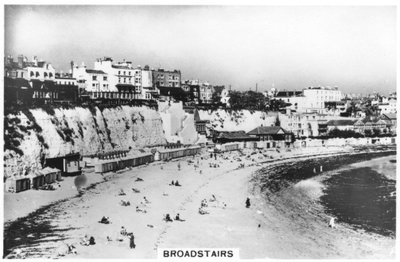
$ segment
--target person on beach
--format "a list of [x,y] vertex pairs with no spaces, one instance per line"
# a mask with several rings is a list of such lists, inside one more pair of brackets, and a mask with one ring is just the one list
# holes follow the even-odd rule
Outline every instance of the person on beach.
[[123,226],[121,228],[120,234],[124,236],[128,235],[127,234],[126,228]]
[[144,195],[144,202],[147,204],[151,203]]
[[178,179],[175,183],[175,186],[181,186],[181,183],[180,185]]
[[67,244],[68,250],[68,254],[75,254],[75,255],[77,254],[76,247],[72,244]]
[[170,185],[174,186],[175,184],[174,180],[172,180],[172,182],[168,185],[172,186]]
[[165,219],[166,222],[173,222],[173,220],[171,219],[169,214],[166,214]]
[[186,221],[180,218],[180,214],[178,213],[175,218],[176,221],[180,221],[183,222]]
[[134,241],[134,239],[135,239],[133,234],[131,234],[130,237],[130,248],[133,249],[137,246],[136,245]]
[[119,196],[123,196],[126,195],[126,194],[123,189],[120,189],[118,196],[119,194]]
[[87,235],[86,234],[82,240],[81,240],[80,244],[84,246],[89,246],[89,239]]
[[330,218],[329,227],[333,228],[337,227],[335,225],[335,219],[337,218],[332,217]]
[[95,239],[92,235],[89,240],[89,245],[95,245],[96,243],[95,244]]
[[143,209],[139,208],[139,206],[136,206],[136,212],[148,213],[147,212],[147,211]]
[[209,201],[212,202],[218,201],[217,200],[214,194],[212,194],[212,199],[211,197]]
[[209,214],[209,212],[208,212],[202,207],[200,207],[198,212],[200,212],[198,213],[202,215]]
[[246,204],[246,208],[249,208],[251,204],[250,205],[250,200],[251,199],[247,198],[245,204]]
[[107,217],[103,216],[100,222],[101,223],[106,224],[110,224],[110,220],[109,217]]

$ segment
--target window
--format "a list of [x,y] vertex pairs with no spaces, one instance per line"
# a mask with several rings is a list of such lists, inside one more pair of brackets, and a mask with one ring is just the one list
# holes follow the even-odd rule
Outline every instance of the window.
[[34,72],[32,70],[30,73],[31,78],[32,77],[34,76]]
[[121,73],[121,71],[118,71],[118,75],[122,74]]
[[53,75],[50,71],[49,76],[49,77],[53,77]]
[[40,73],[38,72],[36,72],[36,77],[39,77],[40,75]]
[[96,81],[97,80],[97,76],[93,75],[92,78],[93,81]]
[[121,78],[119,76],[118,81],[118,83],[121,83]]
[[93,82],[92,86],[95,87],[96,86]]
[[107,81],[107,76],[104,76],[103,79],[103,81]]
[[22,71],[21,73],[21,78],[25,77],[24,76],[24,73]]

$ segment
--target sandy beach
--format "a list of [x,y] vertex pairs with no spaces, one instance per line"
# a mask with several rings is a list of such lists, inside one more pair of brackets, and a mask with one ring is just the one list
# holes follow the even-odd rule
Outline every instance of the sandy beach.
[[[328,220],[315,200],[320,193],[315,181],[302,180],[288,190],[283,189],[269,199],[260,196],[259,188],[254,185],[254,176],[261,167],[273,167],[283,163],[292,163],[303,158],[349,152],[349,148],[316,148],[315,152],[296,150],[285,153],[285,157],[298,157],[295,159],[280,159],[281,154],[274,151],[254,152],[244,150],[245,156],[240,157],[242,161],[238,161],[239,152],[226,153],[211,160],[207,154],[166,162],[158,162],[117,173],[104,174],[104,177],[93,173],[87,175],[94,186],[89,187],[83,195],[77,196],[73,189],[73,180],[67,178],[61,189],[69,189],[64,191],[43,192],[35,191],[13,197],[6,194],[5,207],[19,206],[16,212],[5,212],[6,232],[5,244],[12,249],[9,258],[13,257],[17,246],[26,258],[43,257],[58,257],[63,254],[68,258],[157,258],[157,248],[239,248],[241,258],[394,258],[395,239],[354,230],[346,225],[340,225],[332,231],[327,226]],[[121,236],[120,231],[122,226],[135,235],[136,249],[129,249],[129,239]],[[85,246],[78,244],[85,235],[92,236],[97,240],[95,245]],[[178,212],[183,221],[164,222],[163,217],[168,213],[173,219]],[[202,215],[198,213],[202,199],[207,199],[208,206],[203,209],[209,213]],[[77,254],[66,254],[66,244],[74,244]],[[41,194],[51,194],[52,201],[39,203]],[[109,216],[112,224],[102,224],[98,222],[104,216]],[[245,201],[248,196],[251,200],[251,208],[245,208]],[[131,205],[126,207],[119,204],[121,200],[129,201]],[[171,180],[178,181],[182,186],[170,186]],[[256,164],[270,158],[271,163]],[[125,192],[125,196],[117,195],[121,189]],[[246,168],[238,168],[240,164],[244,164]],[[31,201],[36,201],[36,205],[32,207]],[[305,204],[309,205],[310,209],[304,209]],[[60,201],[48,206],[54,200]],[[136,206],[144,212],[137,212]],[[209,164],[217,164],[216,169]],[[150,202],[145,204],[144,197]],[[213,194],[216,200],[211,199]]]

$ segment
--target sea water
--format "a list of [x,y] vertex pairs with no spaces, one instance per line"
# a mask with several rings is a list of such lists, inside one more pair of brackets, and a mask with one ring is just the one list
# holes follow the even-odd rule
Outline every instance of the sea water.
[[[321,202],[325,207],[327,213],[337,218],[337,222],[343,222],[351,225],[351,226],[387,236],[395,236],[396,228],[396,180],[390,179],[382,173],[380,173],[370,167],[356,167],[341,171],[333,175],[324,182],[325,186],[324,193],[320,198]],[[390,161],[387,158],[383,161]]]

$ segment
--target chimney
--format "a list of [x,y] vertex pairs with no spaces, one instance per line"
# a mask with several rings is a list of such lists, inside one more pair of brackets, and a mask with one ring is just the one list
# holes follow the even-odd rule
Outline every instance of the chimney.
[[18,67],[23,68],[24,66],[24,56],[23,55],[19,55],[18,58]]

